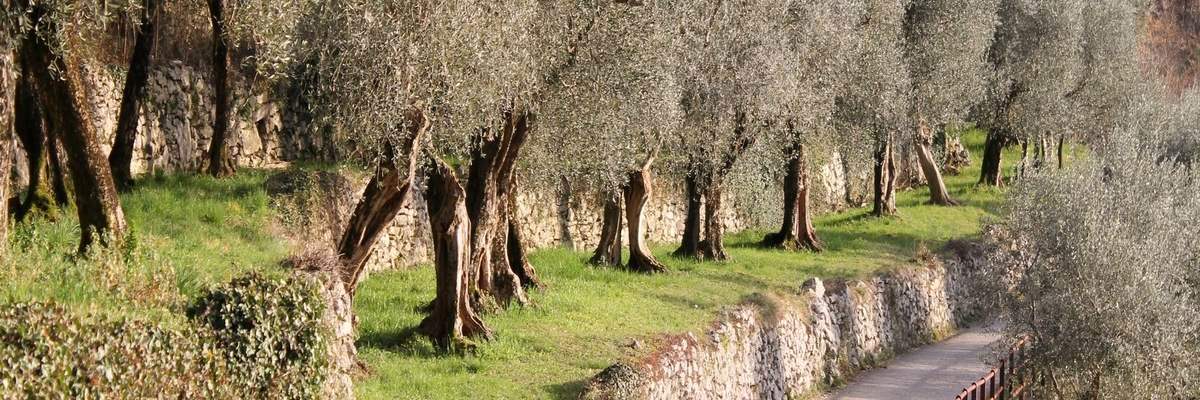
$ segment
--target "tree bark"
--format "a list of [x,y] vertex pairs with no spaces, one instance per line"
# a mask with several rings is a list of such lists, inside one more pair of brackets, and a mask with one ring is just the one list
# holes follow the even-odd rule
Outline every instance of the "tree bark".
[[[481,143],[472,152],[472,158],[467,184],[467,203],[468,215],[471,221],[471,257],[473,292],[476,301],[481,307],[493,302],[502,307],[515,302],[522,305],[529,303],[519,276],[507,258],[509,220],[512,212],[509,201],[514,195],[516,162],[522,147],[529,135],[533,116],[527,112],[505,112],[503,129],[495,134],[481,131]],[[528,268],[522,273],[533,273],[533,267],[517,265],[516,268]]]
[[435,164],[428,176],[428,189],[426,194],[434,252],[437,293],[432,305],[432,312],[420,324],[419,331],[430,338],[436,347],[444,350],[472,348],[474,344],[469,338],[492,339],[492,333],[472,307],[469,291],[470,244],[469,240],[471,228],[465,200],[466,195],[450,167],[440,160],[434,160]]
[[666,267],[656,260],[645,241],[646,227],[644,219],[644,209],[652,194],[653,179],[650,170],[655,157],[651,155],[639,170],[630,173],[629,181],[624,189],[625,215],[627,220],[630,252],[627,268],[637,272],[651,273],[666,272]]
[[28,168],[30,175],[25,196],[15,213],[16,221],[22,222],[35,212],[53,220],[57,217],[54,212],[56,205],[50,184],[53,180],[51,173],[52,168],[48,165],[50,154],[49,149],[53,144],[46,130],[46,122],[37,102],[32,80],[34,73],[29,71],[22,71],[18,84],[14,107],[14,131],[19,139],[27,155]]
[[1058,139],[1057,147],[1056,151],[1057,155],[1057,165],[1058,169],[1063,169],[1065,165],[1064,149],[1065,145],[1065,136],[1060,136]]
[[620,195],[612,194],[605,199],[602,221],[601,237],[592,257],[589,262],[594,265],[617,266],[621,264],[622,254],[622,242],[621,238],[622,222],[622,200]]
[[[31,21],[44,29],[43,35],[29,35],[22,44],[21,57],[31,71],[36,71],[36,91],[49,119],[50,129],[59,133],[67,153],[67,164],[70,170],[81,228],[80,252],[86,251],[96,241],[108,245],[118,246],[123,242],[127,227],[108,165],[97,140],[96,129],[92,123],[91,110],[84,87],[82,67],[77,60],[53,54],[51,46],[43,40],[47,37],[54,37],[59,27],[52,18],[46,18],[47,11],[44,5],[37,5],[31,14]],[[57,79],[51,76],[49,71],[58,71]]]
[[47,154],[49,158],[49,163],[47,166],[49,175],[52,179],[52,187],[55,201],[59,208],[69,208],[74,204],[74,200],[71,191],[72,184],[68,171],[70,171],[67,153],[61,140],[50,130],[49,121],[46,121],[47,125]]
[[[397,146],[389,146],[385,151],[381,160],[352,214],[338,246],[338,252],[342,267],[341,276],[348,292],[353,299],[359,281],[373,247],[381,235],[391,224],[396,215],[411,198],[411,189],[416,170],[420,144],[430,125],[428,118],[421,112],[412,109],[407,117],[408,136]],[[407,163],[401,164],[396,161],[403,156]]]
[[230,60],[228,36],[225,25],[224,16],[226,8],[226,0],[208,0],[212,29],[212,36],[213,46],[212,53],[215,117],[213,128],[212,140],[210,144],[208,173],[217,178],[232,176],[236,171],[236,166],[232,158],[231,149],[232,134],[229,126],[232,115],[231,84],[229,77]]
[[722,184],[718,182],[709,183],[704,195],[705,201],[705,237],[700,246],[703,259],[715,261],[726,261],[730,258],[723,245],[724,233],[723,220],[720,215],[722,204]]
[[510,267],[520,280],[522,286],[526,289],[542,288],[543,286],[537,274],[535,269],[529,260],[524,238],[521,232],[521,226],[517,218],[511,217],[508,224],[508,238],[506,245],[506,250]]
[[922,119],[916,136],[918,158],[921,169],[925,177],[929,187],[931,196],[930,203],[945,206],[955,206],[960,204],[950,196],[931,149],[933,136],[929,128]]
[[895,197],[896,167],[892,137],[889,133],[886,138],[876,144],[874,172],[874,207],[872,213],[875,217],[891,216],[896,214]]
[[154,45],[157,34],[157,16],[160,0],[143,0],[144,10],[136,36],[134,50],[130,61],[123,92],[113,147],[108,158],[118,189],[126,190],[132,187],[133,181],[131,166],[138,126],[139,114],[143,93],[148,83]]
[[766,236],[761,244],[765,247],[772,247],[795,251],[805,249],[818,252],[823,250],[823,245],[816,234],[812,221],[812,216],[809,209],[809,192],[806,151],[803,145],[799,144],[794,147],[789,159],[784,185],[784,203],[783,212],[784,220],[780,231]]
[[[8,250],[8,226],[10,189],[11,183],[10,174],[13,159],[12,155],[15,142],[12,136],[15,113],[15,97],[17,82],[16,76],[15,53],[11,45],[13,41],[12,32],[5,29],[3,33],[5,44],[0,45],[4,48],[0,53],[0,255]],[[6,2],[0,4],[7,6]],[[30,171],[31,175],[36,172]]]
[[685,188],[687,199],[685,224],[680,247],[673,254],[678,257],[688,257],[698,259],[703,257],[700,250],[702,223],[703,193],[696,173],[691,173],[686,176],[685,181]]
[[992,129],[988,132],[981,168],[981,176],[979,184],[984,185],[999,187],[1003,185],[1003,178],[1001,166],[1003,148],[1004,148],[1007,142],[1004,135]]

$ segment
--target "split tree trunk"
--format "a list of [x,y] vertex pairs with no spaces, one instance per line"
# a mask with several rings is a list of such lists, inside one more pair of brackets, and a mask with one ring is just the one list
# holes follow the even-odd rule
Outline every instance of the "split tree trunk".
[[543,286],[534,268],[528,258],[528,253],[522,233],[520,224],[517,218],[511,217],[508,224],[508,233],[506,243],[506,251],[510,267],[520,280],[521,284],[525,289],[542,288]]
[[[520,151],[530,133],[532,114],[525,112],[508,112],[504,114],[505,124],[501,131],[493,135],[481,130],[482,142],[473,152],[467,185],[467,197],[468,215],[471,221],[471,257],[473,292],[477,304],[484,305],[494,301],[496,305],[507,306],[514,302],[523,305],[528,303],[521,274],[533,275],[533,268],[528,265],[513,265],[508,258],[509,223],[513,209],[509,204],[515,193],[515,167]],[[525,281],[536,282],[536,276],[531,276]],[[520,275],[514,269],[522,269]]]
[[437,293],[432,305],[432,312],[420,324],[419,331],[430,338],[437,347],[444,350],[469,348],[473,346],[472,338],[492,339],[492,333],[472,307],[469,290],[470,246],[469,242],[471,229],[466,203],[466,195],[450,167],[440,160],[435,160],[427,179],[428,187],[426,195],[433,242]]
[[788,161],[788,165],[784,185],[784,191],[783,224],[779,232],[773,233],[766,236],[761,244],[765,247],[774,247],[789,250],[804,250],[819,251],[823,250],[823,245],[816,234],[812,221],[812,216],[809,209],[809,190],[807,166],[807,156],[803,145],[796,145]]
[[628,225],[628,234],[630,254],[627,266],[632,271],[648,273],[667,272],[666,267],[656,260],[645,240],[647,227],[644,220],[645,207],[652,195],[653,180],[650,169],[655,157],[650,156],[639,170],[630,173],[629,181],[624,189],[625,214]]
[[922,172],[927,181],[931,196],[930,203],[945,206],[955,206],[959,204],[951,197],[948,191],[934,155],[931,149],[933,137],[931,130],[922,117],[916,135],[918,159]]
[[879,217],[896,215],[895,194],[896,170],[893,143],[890,133],[887,138],[877,142],[874,158],[874,206],[872,214]]
[[117,124],[117,129],[112,150],[108,158],[115,182],[120,189],[129,189],[133,183],[131,167],[138,124],[140,108],[144,90],[148,82],[154,44],[157,34],[157,11],[161,0],[144,0],[144,8],[125,82]]
[[[429,121],[424,114],[414,110],[407,117],[408,135],[400,145],[388,147],[352,214],[338,246],[338,254],[342,264],[341,277],[348,293],[353,297],[359,280],[375,243],[391,224],[396,215],[411,198],[411,189],[416,170],[419,146],[430,125]],[[398,162],[399,157],[404,157],[405,165]]]
[[680,247],[673,254],[678,257],[687,257],[699,259],[703,257],[700,252],[701,242],[703,196],[700,183],[696,173],[690,173],[685,179],[685,188],[687,199],[685,224]]
[[[50,129],[61,135],[73,184],[81,230],[80,252],[86,251],[96,241],[109,245],[118,246],[123,242],[127,227],[108,165],[97,140],[96,128],[92,125],[91,110],[84,87],[82,67],[76,59],[54,55],[49,44],[43,40],[47,37],[55,37],[55,33],[59,28],[53,18],[46,18],[46,6],[36,6],[31,14],[31,19],[35,25],[40,24],[45,30],[44,35],[31,35],[22,43],[21,57],[28,65],[26,70],[37,71],[35,82],[40,104],[45,107]],[[52,77],[48,71],[58,71],[57,77]]]
[[622,200],[620,195],[612,194],[605,199],[602,221],[601,237],[592,257],[589,262],[594,265],[621,266],[622,252],[622,241],[621,237],[622,223]]
[[25,221],[33,212],[54,219],[53,211],[56,206],[49,183],[53,180],[49,163],[51,141],[46,130],[46,122],[37,101],[32,80],[34,73],[29,71],[22,71],[18,84],[14,107],[14,130],[26,153],[29,173],[29,181],[24,198],[15,213],[16,220],[20,222]]
[[993,130],[988,132],[981,168],[981,176],[979,184],[999,187],[1003,185],[1003,178],[1001,166],[1003,148],[1005,147],[1006,141],[1004,135]]
[[212,140],[210,144],[208,173],[217,178],[232,176],[236,171],[236,166],[232,158],[231,149],[232,134],[229,126],[232,114],[231,86],[229,76],[230,59],[228,38],[225,25],[224,16],[226,8],[226,0],[208,0],[212,29],[213,48],[212,53],[215,117],[213,128]]
[[720,261],[728,261],[730,258],[723,245],[724,233],[723,220],[720,215],[722,203],[722,187],[721,183],[715,182],[710,183],[705,191],[705,237],[700,247],[703,258],[707,260]]

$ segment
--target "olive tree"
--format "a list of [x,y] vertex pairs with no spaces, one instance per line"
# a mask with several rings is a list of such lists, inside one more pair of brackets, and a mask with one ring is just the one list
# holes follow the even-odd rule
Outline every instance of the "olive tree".
[[[1161,137],[1161,132],[1135,130],[1122,132],[1107,145],[1103,155],[1077,163],[1060,172],[1046,169],[1035,171],[1015,186],[1000,231],[999,251],[992,263],[996,276],[1012,276],[1000,299],[1007,333],[1032,337],[1025,367],[1038,374],[1039,391],[1049,398],[1194,398],[1200,394],[1193,378],[1200,372],[1200,326],[1192,322],[1200,317],[1200,262],[1200,233],[1194,228],[1200,221],[1200,198],[1196,197],[1197,171],[1176,157],[1164,157],[1162,144],[1144,138]],[[1187,135],[1195,135],[1197,126],[1190,125]]]

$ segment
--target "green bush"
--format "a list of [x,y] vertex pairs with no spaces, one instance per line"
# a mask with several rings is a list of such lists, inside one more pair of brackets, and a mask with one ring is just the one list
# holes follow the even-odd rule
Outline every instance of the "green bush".
[[210,329],[217,344],[221,348],[231,368],[239,371],[240,382],[253,398],[305,399],[318,397],[326,368],[325,345],[320,322],[324,308],[312,282],[297,278],[273,279],[257,274],[251,274],[236,279],[225,285],[209,290],[192,304],[187,311],[189,318]]
[[0,399],[49,398],[96,399],[176,398],[231,399],[318,399],[326,368],[324,336],[320,322],[324,309],[313,284],[299,278],[271,279],[255,274],[238,278],[227,284],[209,290],[186,310],[192,321],[181,328],[92,313],[78,313],[50,303],[17,303],[0,306]]

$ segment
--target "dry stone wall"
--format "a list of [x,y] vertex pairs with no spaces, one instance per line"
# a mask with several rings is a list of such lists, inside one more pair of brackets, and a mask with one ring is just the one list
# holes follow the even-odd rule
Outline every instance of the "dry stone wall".
[[871,368],[907,349],[946,338],[956,330],[979,317],[983,301],[973,289],[981,273],[982,249],[973,244],[955,243],[942,261],[928,260],[924,266],[900,268],[869,279],[826,283],[814,277],[801,285],[794,296],[762,296],[725,311],[703,336],[684,335],[666,339],[648,356],[609,367],[590,382],[581,397],[585,399],[782,399],[805,397],[818,389],[842,383],[857,371]]

